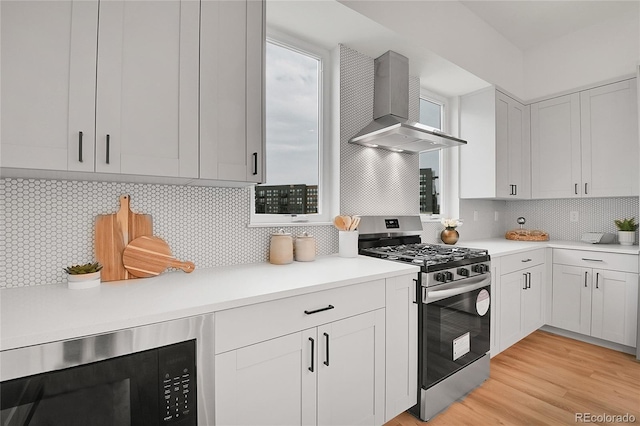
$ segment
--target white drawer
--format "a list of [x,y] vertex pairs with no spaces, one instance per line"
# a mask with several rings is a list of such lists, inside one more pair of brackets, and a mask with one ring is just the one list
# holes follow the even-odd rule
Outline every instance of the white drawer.
[[[385,280],[377,280],[369,282],[291,297],[222,311],[215,313],[215,353],[217,354],[320,325],[351,316],[385,307]],[[332,305],[331,309],[321,310]]]
[[506,274],[541,264],[545,262],[545,249],[536,249],[501,257],[500,261],[501,269],[501,274]]
[[560,249],[553,249],[553,263],[575,266],[619,271],[624,272],[638,273],[638,256],[631,254],[625,254],[605,252],[578,250]]

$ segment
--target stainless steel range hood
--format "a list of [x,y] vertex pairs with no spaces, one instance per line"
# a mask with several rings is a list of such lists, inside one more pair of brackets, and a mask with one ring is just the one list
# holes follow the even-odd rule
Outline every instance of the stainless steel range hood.
[[448,135],[432,127],[408,120],[409,98],[409,67],[408,58],[393,51],[389,51],[375,60],[374,93],[374,120],[357,134],[348,141],[352,143],[400,152],[418,152],[434,150],[467,144],[464,140]]

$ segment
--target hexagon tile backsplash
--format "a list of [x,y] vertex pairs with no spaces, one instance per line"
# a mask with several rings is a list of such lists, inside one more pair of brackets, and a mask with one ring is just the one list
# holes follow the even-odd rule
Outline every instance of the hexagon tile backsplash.
[[[97,215],[115,213],[119,208],[119,195],[131,194],[131,211],[138,212],[152,215],[154,233],[169,242],[173,255],[182,260],[191,260],[200,268],[267,261],[270,236],[278,228],[258,227],[247,228],[250,214],[250,188],[224,188],[104,182],[68,181],[24,179],[0,179],[0,199],[3,200],[0,214],[0,288],[6,288],[60,283],[65,281],[65,274],[62,268],[70,264],[92,261],[94,257],[94,220]],[[307,231],[317,238],[318,255],[336,253],[338,249],[338,232],[331,226],[310,226],[306,227],[283,227],[294,235]]]

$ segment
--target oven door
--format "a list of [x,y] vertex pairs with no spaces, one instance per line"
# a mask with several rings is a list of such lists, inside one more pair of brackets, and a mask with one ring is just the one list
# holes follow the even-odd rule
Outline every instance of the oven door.
[[426,389],[432,386],[486,354],[490,348],[490,288],[491,278],[490,273],[456,282],[423,289],[423,299],[421,321],[422,366],[421,385]]

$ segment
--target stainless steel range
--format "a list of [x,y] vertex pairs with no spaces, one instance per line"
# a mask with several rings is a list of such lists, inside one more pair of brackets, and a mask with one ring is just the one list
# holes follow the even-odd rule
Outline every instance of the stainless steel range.
[[413,414],[426,421],[445,409],[452,403],[483,383],[489,375],[491,268],[487,250],[421,243],[422,223],[419,216],[363,216],[359,226],[359,254],[420,265],[421,269],[417,281],[417,294],[420,294],[418,314],[418,404],[410,410]]

